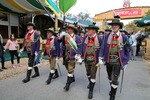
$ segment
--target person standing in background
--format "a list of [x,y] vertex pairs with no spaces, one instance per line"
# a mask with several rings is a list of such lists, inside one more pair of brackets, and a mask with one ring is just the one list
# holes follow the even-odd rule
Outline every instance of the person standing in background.
[[99,31],[99,35],[102,40],[104,39],[104,31]]
[[0,33],[0,55],[1,61],[2,69],[0,69],[0,71],[3,71],[3,69],[6,70],[4,69],[8,69],[4,67],[5,58],[4,57],[4,50],[5,52],[3,45],[3,39]]
[[112,30],[108,28],[106,29],[105,30],[105,34],[111,33],[112,31]]
[[43,46],[42,41],[41,32],[39,31],[36,32],[39,34],[40,42],[40,49],[36,58],[36,62],[35,66],[38,66],[36,67],[40,66],[40,62],[41,64],[40,60],[42,49],[42,44]]
[[137,39],[137,45],[136,56],[139,56],[140,49],[142,42],[146,37],[144,32],[141,32],[143,33],[139,35]]
[[8,47],[11,58],[12,67],[15,68],[17,67],[14,65],[14,54],[17,58],[17,62],[19,67],[20,65],[20,57],[18,55],[18,51],[17,51],[19,44],[18,46],[18,42],[15,37],[13,33],[12,35],[11,33],[10,38],[7,42],[5,46],[4,45],[5,51]]
[[80,33],[80,38],[81,42],[82,42],[85,35],[85,32],[82,30]]
[[136,61],[136,56],[137,46],[136,48],[137,44],[137,40],[138,36],[142,33],[139,31],[137,32],[133,31],[133,35],[132,33],[131,38],[132,42],[130,56],[131,60]]

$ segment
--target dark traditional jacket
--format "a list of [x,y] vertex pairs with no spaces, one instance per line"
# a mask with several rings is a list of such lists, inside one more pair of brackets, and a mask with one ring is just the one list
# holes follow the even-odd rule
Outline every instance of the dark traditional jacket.
[[[128,64],[129,58],[129,46],[127,45],[128,39],[126,35],[125,34],[121,34],[120,32],[121,36],[119,40],[123,47],[119,50],[119,56],[121,65],[123,66],[127,64]],[[112,38],[110,38],[110,35],[111,33],[107,34],[105,34],[103,43],[100,50],[100,55],[98,56],[103,57],[104,57],[104,61],[109,63],[109,58],[110,50],[109,52],[110,48],[110,45],[109,40],[110,42]]]
[[[31,50],[30,51],[31,55],[35,54],[35,52],[39,52],[40,44],[39,34],[35,31],[34,32],[31,36],[31,38],[29,42],[29,43]],[[26,46],[27,38],[27,37],[29,33],[27,33],[24,39],[23,46],[25,49],[27,45]]]
[[[60,43],[57,37],[53,37],[53,39],[50,43],[49,49],[49,53],[47,53],[46,49],[46,45],[44,51],[44,55],[53,56],[59,57],[60,55]],[[48,40],[47,39],[47,41],[48,41]]]

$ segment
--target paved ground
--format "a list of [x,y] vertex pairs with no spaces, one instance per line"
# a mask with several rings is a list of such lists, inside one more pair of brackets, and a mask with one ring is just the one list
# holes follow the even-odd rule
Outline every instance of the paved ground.
[[[41,76],[40,77],[35,79],[31,79],[30,83],[24,84],[23,85],[22,80],[25,76],[25,74],[21,74],[16,76],[15,77],[0,81],[0,100],[88,100],[87,97],[88,93],[88,89],[86,88],[88,81],[86,78],[84,65],[80,66],[78,65],[77,64],[75,73],[76,77],[76,82],[72,84],[69,92],[64,92],[63,88],[66,82],[66,76],[67,74],[65,68],[60,63],[62,74],[62,76],[55,80],[49,85],[45,85],[45,82],[48,76],[49,72],[49,68],[48,66],[45,68],[41,68],[40,71]],[[122,93],[120,94],[118,90],[116,100],[150,100],[150,74],[148,71],[147,67],[141,59],[137,59],[139,61],[131,62],[126,70],[125,75],[123,89]],[[101,84],[100,82],[101,89],[99,94],[98,81],[97,79],[97,81],[94,92],[94,96],[93,100],[109,100],[109,98],[108,94],[110,89],[106,74],[105,67],[104,66],[101,70]]]

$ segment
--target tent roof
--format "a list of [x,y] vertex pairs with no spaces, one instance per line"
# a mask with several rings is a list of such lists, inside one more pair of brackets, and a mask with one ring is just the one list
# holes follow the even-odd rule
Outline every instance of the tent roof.
[[31,13],[40,14],[45,13],[45,11],[43,7],[42,4],[43,6],[44,5],[48,11],[52,12],[53,11],[49,8],[47,6],[44,2],[44,0],[39,0],[41,1],[42,5],[38,2],[38,0],[0,0],[0,12],[8,13],[23,14]]

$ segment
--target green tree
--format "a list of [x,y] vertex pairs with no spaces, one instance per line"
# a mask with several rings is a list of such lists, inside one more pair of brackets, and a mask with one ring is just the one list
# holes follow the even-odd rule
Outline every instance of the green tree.
[[147,13],[146,11],[146,16],[150,15],[150,9]]
[[125,24],[125,29],[128,30],[129,34],[130,33],[134,31],[137,32],[142,29],[141,27],[137,27],[135,24],[135,22],[138,20],[134,20],[132,21],[126,25]]

